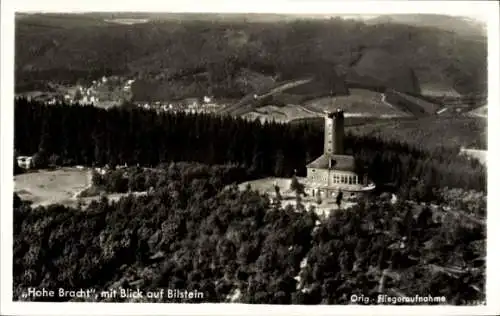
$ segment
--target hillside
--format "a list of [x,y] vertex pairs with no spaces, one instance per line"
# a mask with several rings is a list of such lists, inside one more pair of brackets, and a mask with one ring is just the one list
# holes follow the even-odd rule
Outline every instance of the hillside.
[[435,114],[440,108],[440,105],[427,101],[419,97],[416,97],[408,94],[393,90],[389,90],[385,92],[385,100],[396,107],[400,108],[404,111],[412,114],[416,116],[423,116]]
[[375,49],[364,50],[359,60],[353,65],[348,74],[346,79],[352,82],[367,83],[372,82],[380,86],[387,87],[403,92],[407,92],[415,94],[420,94],[420,85],[413,69],[407,66],[403,59],[393,55],[387,50],[377,48]]
[[415,119],[400,119],[384,120],[346,128],[356,135],[364,135],[377,136],[383,139],[390,139],[408,143],[418,148],[430,150],[443,146],[457,149],[461,147],[467,147],[481,149],[487,149],[487,136],[486,121],[480,118],[462,117],[426,117]]
[[[16,87],[38,80],[76,80],[80,78],[93,78],[112,73],[154,80],[158,77],[167,77],[182,71],[204,68],[209,74],[209,86],[215,86],[222,92],[227,90],[234,94],[246,95],[235,84],[242,79],[235,75],[243,68],[270,76],[279,81],[292,80],[331,69],[341,70],[338,76],[344,76],[359,58],[355,71],[368,69],[384,81],[404,86],[412,86],[412,70],[419,84],[443,82],[461,94],[474,93],[485,90],[486,74],[486,38],[473,39],[434,28],[426,28],[395,24],[369,25],[359,21],[337,18],[329,19],[274,21],[246,21],[240,18],[227,20],[214,15],[203,20],[195,18],[153,19],[146,23],[129,25],[104,22],[109,18],[96,15],[25,15],[16,21],[16,41],[15,45]],[[372,51],[379,52],[384,58],[373,57]],[[404,69],[399,70],[398,65],[405,65]]]
[[269,87],[262,87],[247,95],[234,104],[221,110],[221,114],[243,115],[255,109],[270,105],[284,106],[291,105],[300,105],[309,100],[330,95],[343,95],[349,92],[347,87],[341,78],[332,69],[328,77],[324,76],[306,77],[294,80],[289,80],[276,83]]

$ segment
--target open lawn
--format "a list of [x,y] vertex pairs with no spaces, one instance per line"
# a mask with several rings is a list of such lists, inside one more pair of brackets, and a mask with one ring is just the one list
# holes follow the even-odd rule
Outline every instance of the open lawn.
[[[14,190],[22,200],[26,200],[32,202],[33,207],[42,205],[47,206],[53,204],[59,204],[76,207],[80,202],[83,207],[87,206],[93,201],[101,199],[101,195],[86,197],[78,197],[79,193],[91,186],[91,169],[64,168],[54,170],[43,170],[17,175],[14,178],[15,185]],[[130,193],[114,193],[112,194],[105,194],[110,202],[117,201]],[[132,192],[133,195],[143,195],[147,192]]]
[[33,206],[54,204],[59,203],[67,205],[76,203],[76,195],[81,191],[91,185],[91,172],[87,169],[82,170],[74,168],[63,168],[55,170],[41,170],[18,175],[14,176],[14,191],[19,195],[21,199],[31,201]]

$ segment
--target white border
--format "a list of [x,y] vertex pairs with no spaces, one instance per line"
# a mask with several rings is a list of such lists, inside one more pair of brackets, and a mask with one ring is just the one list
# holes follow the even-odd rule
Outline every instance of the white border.
[[[470,16],[488,23],[489,49],[489,106],[488,111],[489,121],[498,122],[499,107],[499,45],[498,3],[494,1],[322,1],[291,0],[287,1],[191,1],[183,0],[173,1],[127,0],[115,1],[89,0],[85,1],[67,0],[63,1],[53,0],[3,0],[1,4],[1,104],[0,108],[1,178],[1,235],[1,315],[106,315],[110,314],[137,315],[160,315],[164,314],[187,315],[197,314],[210,315],[244,315],[269,313],[287,315],[312,314],[316,315],[337,314],[353,315],[358,314],[381,315],[391,314],[402,315],[444,314],[449,315],[487,315],[500,314],[499,295],[500,280],[498,270],[500,266],[498,252],[495,251],[493,241],[500,241],[498,226],[500,219],[497,209],[499,196],[495,191],[496,185],[492,179],[500,179],[498,166],[493,163],[489,164],[488,185],[489,183],[488,207],[487,306],[467,307],[440,307],[420,306],[416,307],[376,306],[294,306],[223,304],[179,304],[73,303],[15,303],[11,302],[12,292],[12,203],[13,182],[12,178],[13,128],[14,18],[14,11],[70,12],[109,11],[144,11],[197,12],[286,13],[299,13],[306,14],[331,12],[337,14],[366,14],[373,15],[385,13],[431,13]],[[499,125],[489,123],[488,130],[489,139],[488,144],[490,162],[500,161],[498,154],[498,141],[494,136]]]

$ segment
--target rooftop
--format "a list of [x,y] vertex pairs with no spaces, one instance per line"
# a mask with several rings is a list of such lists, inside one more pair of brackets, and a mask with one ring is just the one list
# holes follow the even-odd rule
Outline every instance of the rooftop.
[[336,170],[345,171],[349,171],[354,172],[355,168],[354,157],[349,155],[328,154],[324,154],[318,158],[307,165],[307,168],[329,169],[330,165],[330,159],[334,163],[331,169]]

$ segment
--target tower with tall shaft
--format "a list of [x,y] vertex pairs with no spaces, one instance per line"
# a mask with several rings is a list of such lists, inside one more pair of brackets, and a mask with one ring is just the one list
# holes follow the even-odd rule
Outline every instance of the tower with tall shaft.
[[341,108],[333,112],[328,112],[325,114],[324,137],[324,151],[322,155],[311,162],[307,166],[306,191],[309,191],[312,195],[319,194],[333,195],[340,191],[345,192],[350,192],[351,195],[360,192],[366,192],[373,189],[371,186],[367,186],[369,180],[363,181],[363,175],[357,173],[354,157],[345,153],[344,146],[344,139],[345,135],[344,128],[344,112]]
[[344,155],[344,114],[343,110],[339,109],[334,112],[330,112],[326,113],[325,118],[324,143],[324,154],[329,155]]

